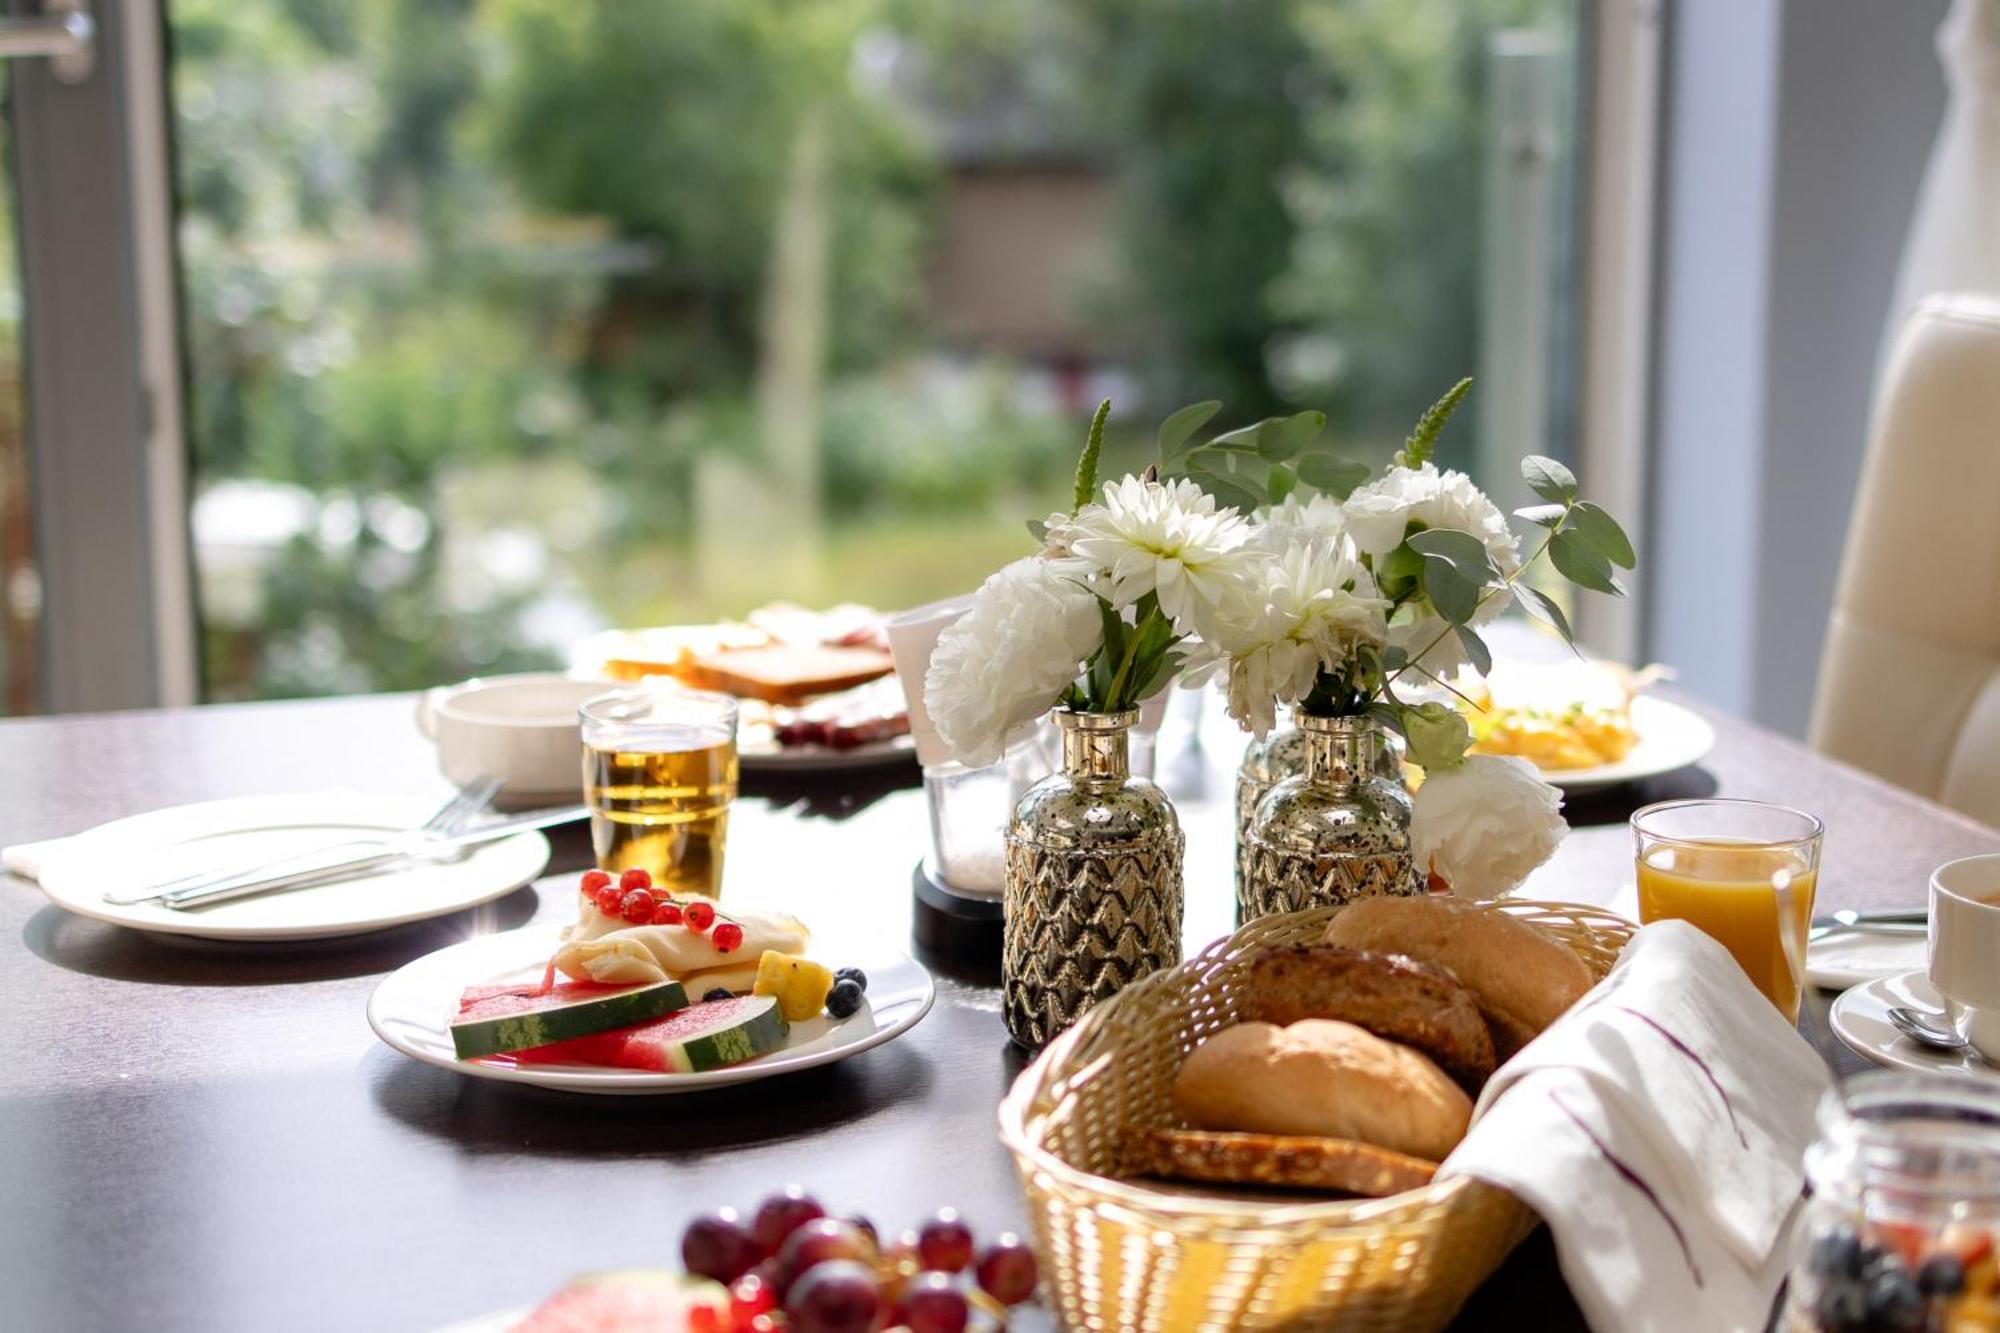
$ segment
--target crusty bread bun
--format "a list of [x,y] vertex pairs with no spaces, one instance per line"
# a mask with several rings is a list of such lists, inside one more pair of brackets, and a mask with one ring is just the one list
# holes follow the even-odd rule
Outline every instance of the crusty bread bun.
[[1461,899],[1441,896],[1366,898],[1344,907],[1329,925],[1324,942],[1352,948],[1402,954],[1443,968],[1474,993],[1493,1033],[1498,1058],[1506,1059],[1560,1016],[1595,983],[1590,971],[1568,947],[1529,922]]
[[693,654],[675,673],[691,686],[782,705],[799,705],[813,696],[850,688],[890,674],[894,669],[893,658],[885,651],[872,647],[778,644]]
[[1242,1018],[1282,1026],[1308,1019],[1335,1019],[1356,1024],[1383,1038],[1409,1046],[1429,1057],[1468,1090],[1476,1091],[1497,1065],[1493,1041],[1474,994],[1443,970],[1404,956],[1316,943],[1264,948],[1252,959],[1238,1011]]
[[1152,1170],[1161,1176],[1205,1183],[1224,1183],[1331,1191],[1381,1198],[1429,1184],[1438,1164],[1366,1143],[1315,1136],[1287,1136],[1199,1130],[1165,1129],[1154,1131]]
[[1193,1128],[1286,1135],[1317,1135],[1356,1140],[1432,1161],[1441,1160],[1464,1136],[1473,1106],[1464,1092],[1428,1058],[1408,1048],[1377,1037],[1356,1025],[1332,1020],[1307,1020],[1282,1028],[1252,1021],[1222,1030],[1186,1057],[1172,1093],[1177,1111]]

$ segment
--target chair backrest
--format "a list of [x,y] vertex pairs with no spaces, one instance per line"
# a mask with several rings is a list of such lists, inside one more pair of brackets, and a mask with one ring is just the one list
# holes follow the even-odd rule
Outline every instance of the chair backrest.
[[1923,300],[1903,326],[1882,380],[1824,651],[1811,730],[1814,747],[1995,825],[2000,825],[2000,302],[1967,294]]

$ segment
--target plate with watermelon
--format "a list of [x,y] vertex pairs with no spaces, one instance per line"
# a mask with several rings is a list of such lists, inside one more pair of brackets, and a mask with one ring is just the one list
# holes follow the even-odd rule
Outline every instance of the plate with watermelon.
[[878,949],[847,971],[864,979],[860,1006],[838,1018],[815,1004],[810,1013],[796,1004],[796,975],[818,966],[774,951],[763,955],[755,990],[727,995],[670,979],[621,984],[559,979],[550,960],[564,941],[546,928],[531,927],[457,943],[413,961],[383,980],[368,1003],[369,1025],[386,1044],[411,1058],[474,1077],[596,1094],[666,1094],[751,1081],[834,1062],[891,1040],[920,1020],[934,1002],[935,986],[926,969],[900,952]]

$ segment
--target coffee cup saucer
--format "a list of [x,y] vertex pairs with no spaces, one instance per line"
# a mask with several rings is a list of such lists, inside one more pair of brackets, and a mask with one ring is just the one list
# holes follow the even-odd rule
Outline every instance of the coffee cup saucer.
[[1886,1011],[1893,1006],[1911,1007],[1929,1013],[1943,1013],[1946,1001],[1921,968],[1863,983],[1842,993],[1831,1006],[1830,1021],[1834,1031],[1848,1046],[1870,1060],[1889,1067],[1925,1073],[1962,1073],[1981,1078],[2000,1078],[2000,1072],[1969,1048],[1962,1051],[1941,1050],[1914,1042],[1893,1026]]

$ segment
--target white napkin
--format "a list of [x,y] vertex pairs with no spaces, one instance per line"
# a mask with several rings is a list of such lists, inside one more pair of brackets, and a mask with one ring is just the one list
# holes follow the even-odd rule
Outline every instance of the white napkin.
[[1491,1079],[1477,1106],[1473,1127],[1439,1174],[1475,1176],[1516,1193],[1550,1224],[1564,1277],[1593,1330],[1762,1330],[1787,1266],[1782,1242],[1803,1187],[1802,1154],[1814,1136],[1814,1109],[1832,1081],[1824,1062],[1749,981],[1723,947],[1685,922],[1665,921],[1642,927],[1607,980]]
[[909,720],[919,762],[927,768],[951,760],[951,754],[931,724],[924,701],[926,672],[940,633],[969,609],[973,598],[968,594],[920,606],[893,616],[887,623],[886,633],[898,677],[904,689]]
[[18,844],[0,850],[0,869],[31,881],[38,880],[42,865],[51,857],[57,855],[70,838],[55,838],[39,842]]

